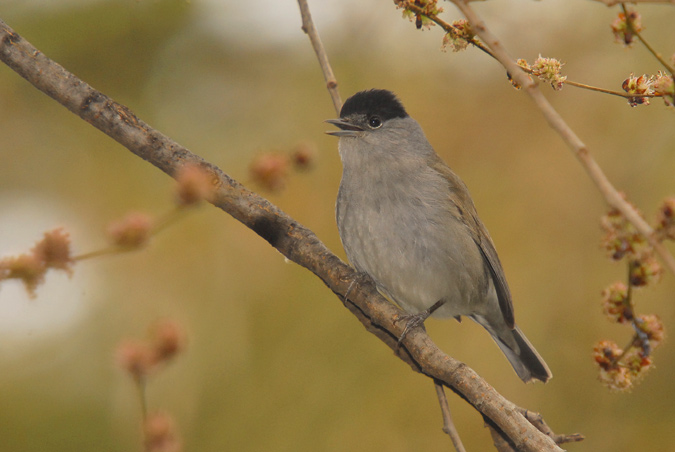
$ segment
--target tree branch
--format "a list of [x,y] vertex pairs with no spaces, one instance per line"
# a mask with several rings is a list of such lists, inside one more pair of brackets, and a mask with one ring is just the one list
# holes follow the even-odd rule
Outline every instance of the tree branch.
[[[142,121],[132,111],[93,88],[48,58],[0,20],[0,60],[40,90],[92,125],[120,143],[132,152],[171,176],[186,164],[199,165],[212,173],[217,189],[213,203],[258,234],[286,257],[314,273],[335,293],[342,298],[357,274],[326,248],[313,233],[265,199],[250,191],[216,167]],[[344,304],[364,326],[397,353],[398,357],[410,365],[412,369],[440,381],[462,397],[499,428],[520,451],[531,452],[561,451],[551,438],[539,432],[522,414],[519,408],[504,398],[467,366],[443,353],[431,340],[427,334],[419,329],[408,334],[401,349],[396,344],[404,326],[393,323],[403,312],[380,295],[371,281],[361,278]]]
[[[449,33],[456,33],[453,25],[445,21],[436,15],[427,14],[424,9],[412,2],[412,0],[395,0],[397,6],[424,16],[439,26],[445,31]],[[625,98],[648,98],[663,97],[663,94],[644,94],[637,96],[634,94],[597,87],[567,79],[561,82],[566,85],[598,92]],[[490,49],[473,37],[468,42],[496,60],[497,59]],[[533,70],[518,66],[520,70],[531,74]]]
[[457,452],[467,452],[462,442],[458,432],[454,424],[451,413],[442,382],[433,381],[434,383],[442,414],[444,424],[443,427],[443,431],[449,436],[456,451]]
[[591,154],[584,142],[580,139],[548,101],[538,88],[538,83],[525,74],[510,56],[499,40],[486,26],[482,20],[465,0],[451,0],[464,15],[467,19],[476,33],[491,50],[493,55],[505,68],[518,85],[524,88],[540,110],[549,124],[561,137],[578,159],[609,205],[619,211],[649,242],[671,273],[675,274],[675,258],[658,239],[653,228],[645,221],[639,213],[621,194],[611,183]]
[[310,40],[318,59],[326,82],[326,86],[333,102],[337,115],[340,114],[342,103],[338,90],[338,85],[336,77],[334,75],[320,37],[314,25],[308,5],[306,0],[298,0],[302,21],[302,29],[308,36]]
[[675,69],[663,58],[661,54],[652,47],[645,39],[635,25],[633,20],[624,2],[621,2],[621,6],[625,19],[626,23],[630,30],[641,42],[645,47],[664,67],[671,75],[671,76],[675,74]]

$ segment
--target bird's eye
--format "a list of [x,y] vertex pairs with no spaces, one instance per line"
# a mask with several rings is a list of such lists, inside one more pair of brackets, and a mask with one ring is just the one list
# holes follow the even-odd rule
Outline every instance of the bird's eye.
[[383,124],[378,116],[372,116],[368,119],[368,123],[371,128],[376,129],[378,128]]

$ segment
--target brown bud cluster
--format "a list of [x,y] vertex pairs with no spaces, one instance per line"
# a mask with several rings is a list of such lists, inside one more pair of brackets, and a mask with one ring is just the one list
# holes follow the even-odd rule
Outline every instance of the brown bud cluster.
[[659,71],[655,77],[652,85],[654,94],[661,96],[666,106],[671,107],[675,107],[675,86],[673,76],[669,74]]
[[134,212],[129,214],[121,220],[111,223],[108,228],[107,233],[113,244],[121,248],[129,250],[142,248],[148,243],[152,233],[153,222],[151,218],[146,214],[138,212]]
[[[631,388],[635,382],[652,364],[651,352],[662,343],[664,338],[664,326],[656,315],[637,315],[634,309],[631,289],[645,286],[659,280],[664,270],[655,258],[652,246],[618,210],[612,209],[601,221],[605,234],[601,242],[611,259],[620,260],[625,257],[628,265],[628,282],[614,282],[602,292],[602,306],[605,316],[611,321],[632,326],[634,330],[632,341],[624,351],[611,341],[601,341],[596,345],[593,356],[600,369],[599,379],[611,389],[621,391]],[[658,212],[656,230],[660,237],[668,237],[672,234],[673,220],[675,216],[675,199],[667,199]]]
[[317,151],[315,144],[308,142],[300,142],[291,151],[291,159],[293,166],[299,170],[306,170],[311,168],[315,163]]
[[611,209],[608,213],[601,218],[601,226],[605,233],[601,241],[601,245],[607,252],[609,257],[614,260],[620,260],[625,257],[637,259],[643,255],[643,253],[649,252],[649,245],[646,239],[637,230],[621,213],[618,209]]
[[447,51],[448,47],[454,52],[458,52],[466,49],[475,36],[468,21],[464,19],[453,21],[452,26],[454,31],[446,33],[444,36],[441,48],[442,51]]
[[176,176],[177,188],[177,200],[179,205],[183,206],[187,206],[196,204],[203,200],[210,201],[214,199],[216,188],[213,182],[217,180],[206,168],[196,165],[186,165],[181,168]]
[[638,316],[636,323],[639,329],[646,334],[649,341],[649,346],[653,349],[662,344],[665,338],[665,332],[663,324],[659,317],[652,314],[642,315]]
[[148,416],[144,423],[143,428],[145,440],[145,452],[180,452],[182,449],[182,444],[178,437],[174,421],[170,416],[164,413],[155,413]]
[[[639,34],[643,29],[641,16],[637,11],[628,10],[628,21],[625,14],[622,12],[619,13],[617,18],[610,24],[616,42],[624,45],[625,46],[630,46],[634,43],[636,30]],[[630,20],[630,26],[628,22]]]
[[615,283],[603,292],[605,311],[609,318],[622,323],[631,322],[640,334],[636,334],[632,342],[626,350],[621,350],[615,342],[607,340],[600,341],[594,348],[593,357],[600,370],[599,377],[600,381],[611,389],[621,391],[631,388],[636,380],[643,375],[652,365],[651,352],[663,343],[665,336],[664,327],[659,317],[655,315],[641,315],[632,320],[632,310],[626,302],[627,293],[621,283]]
[[612,390],[623,391],[630,389],[639,377],[640,377],[651,367],[652,361],[650,357],[643,353],[642,349],[632,347],[627,351],[620,349],[617,344],[611,341],[604,340],[599,342],[595,347],[593,353],[594,360],[600,368],[599,378],[602,383]]
[[656,222],[656,230],[662,237],[675,240],[675,197],[665,198],[657,213]]
[[636,97],[629,97],[628,102],[631,107],[634,107],[638,105],[650,105],[649,97],[642,97],[646,95],[648,96],[654,94],[654,86],[655,78],[645,74],[636,78],[632,72],[629,77],[622,82],[622,89],[628,93]]
[[602,302],[603,312],[610,321],[623,324],[632,321],[633,317],[632,310],[628,304],[628,288],[624,283],[619,281],[614,283],[602,291]]
[[403,10],[403,17],[406,18],[415,23],[417,29],[421,29],[422,27],[429,28],[434,25],[434,22],[429,19],[429,16],[435,16],[441,13],[443,9],[437,5],[437,0],[394,0],[396,7]]
[[[528,74],[532,72],[532,69],[528,62],[524,59],[518,59],[517,61],[516,59],[516,64],[524,69]],[[516,90],[520,90],[521,86],[513,79],[510,73],[506,73],[509,81]],[[528,79],[532,82],[532,77],[528,75]]]
[[249,168],[249,172],[254,182],[264,188],[270,191],[278,191],[283,189],[286,185],[287,178],[289,173],[289,160],[286,155],[277,153],[266,153],[256,157],[251,163]]
[[663,272],[663,268],[653,255],[652,253],[645,253],[638,259],[631,262],[629,277],[629,283],[635,287],[642,287],[654,282],[659,282]]
[[616,361],[620,358],[623,353],[623,350],[619,348],[615,342],[607,340],[599,341],[594,348],[593,354],[595,362],[603,368],[607,368],[615,366]]
[[532,74],[538,77],[542,81],[550,84],[554,90],[561,90],[567,77],[561,75],[563,63],[554,58],[544,58],[540,55],[535,61],[530,68],[532,70]]
[[0,259],[0,282],[7,279],[19,279],[24,285],[30,297],[35,297],[37,287],[44,281],[47,270],[51,269],[62,270],[71,274],[74,261],[71,254],[69,234],[61,227],[45,233],[43,237],[29,252],[15,256],[10,256]]
[[184,349],[186,340],[184,331],[176,322],[165,320],[158,323],[152,328],[149,339],[144,341],[138,340],[126,340],[117,347],[116,358],[119,366],[126,371],[137,381],[141,381],[158,369],[162,365],[173,359],[178,353]]
[[265,189],[272,192],[282,190],[286,185],[292,169],[302,170],[306,170],[312,167],[316,158],[316,147],[311,143],[305,142],[301,142],[286,152],[277,152],[275,151],[263,153],[254,158],[249,165],[249,173],[253,182]]

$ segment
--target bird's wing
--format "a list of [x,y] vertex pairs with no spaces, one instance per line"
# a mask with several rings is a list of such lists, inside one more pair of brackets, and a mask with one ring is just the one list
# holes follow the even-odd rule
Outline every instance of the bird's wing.
[[[491,238],[486,228],[479,218],[467,188],[463,181],[439,158],[430,165],[436,170],[441,173],[450,184],[452,200],[458,209],[457,213],[459,217],[466,225],[474,241],[479,248],[493,281],[498,298],[500,309],[505,321],[509,328],[514,328],[514,314],[511,294],[506,279],[502,266]],[[458,206],[464,206],[463,210]]]
[[513,329],[515,325],[513,307],[511,295],[502,266],[493,243],[487,230],[478,217],[475,215],[474,220],[478,227],[478,233],[474,240],[480,249],[484,259],[487,263],[499,301],[499,305],[506,323],[509,328]]

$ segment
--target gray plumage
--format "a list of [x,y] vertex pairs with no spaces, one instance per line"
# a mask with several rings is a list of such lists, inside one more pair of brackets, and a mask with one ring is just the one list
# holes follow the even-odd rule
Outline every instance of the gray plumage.
[[359,271],[369,274],[376,282],[378,289],[422,323],[429,314],[440,318],[468,316],[485,328],[495,340],[521,379],[526,382],[535,379],[546,381],[552,376],[546,364],[515,324],[511,296],[499,258],[489,234],[479,218],[466,186],[436,154],[416,121],[410,117],[393,93],[383,90],[370,90],[355,94],[344,103],[340,119],[326,121],[342,129],[328,133],[339,137],[339,151],[343,164],[343,173],[336,205],[337,224],[342,242],[351,264]]

